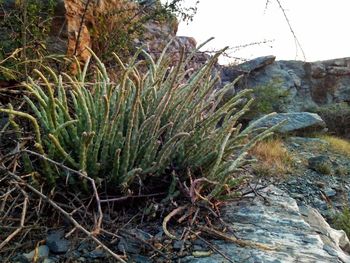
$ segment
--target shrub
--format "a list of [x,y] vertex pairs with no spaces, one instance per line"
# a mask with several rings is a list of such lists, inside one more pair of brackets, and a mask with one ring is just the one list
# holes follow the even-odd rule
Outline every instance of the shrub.
[[274,139],[270,139],[262,141],[257,144],[248,152],[258,160],[258,163],[253,164],[253,170],[257,175],[264,176],[271,176],[285,174],[291,171],[292,167],[292,163],[293,161],[292,157],[285,148],[281,139],[275,138]]
[[279,87],[281,83],[276,80],[265,86],[259,86],[254,88],[253,93],[255,100],[251,107],[251,110],[247,113],[246,117],[249,119],[253,119],[269,113],[275,112],[279,112],[283,111],[282,106],[284,101],[289,95],[289,90],[283,90]]
[[350,237],[350,211],[349,207],[345,207],[342,212],[335,215],[333,219],[333,224],[335,228],[342,230],[344,230],[348,237]]
[[[104,66],[98,58],[92,53],[97,63],[95,82],[91,83],[86,80],[88,65],[81,71],[77,80],[63,73],[69,83],[64,83],[62,78],[48,68],[47,72],[51,76],[53,84],[40,72],[36,70],[45,84],[41,86],[31,79],[25,85],[32,98],[24,97],[35,115],[2,108],[2,112],[27,118],[34,126],[36,146],[38,152],[62,163],[69,167],[80,170],[93,178],[107,181],[110,188],[127,189],[135,182],[151,177],[160,177],[173,171],[180,173],[189,169],[212,185],[210,196],[216,196],[236,185],[241,178],[235,178],[235,174],[246,161],[245,157],[250,147],[260,140],[272,134],[273,128],[262,132],[249,127],[241,131],[241,125],[237,124],[238,119],[247,111],[252,100],[246,100],[251,91],[244,90],[218,108],[224,94],[233,85],[228,85],[222,90],[214,90],[218,76],[213,78],[211,69],[217,58],[218,54],[186,81],[185,65],[191,58],[184,59],[183,55],[177,67],[168,68],[169,59],[163,54],[156,64],[145,51],[139,50],[128,65],[124,65],[116,55],[115,56],[123,70],[122,77],[118,83],[111,82]],[[58,179],[66,179],[67,174],[57,174],[50,164],[44,161],[42,175],[53,186]],[[144,75],[139,72],[138,67],[144,68],[144,62],[136,61],[142,52],[150,69]]]
[[336,135],[341,136],[345,136],[345,137],[349,136],[350,132],[350,106],[345,102],[341,102],[343,103],[338,103],[324,106],[316,107],[318,108],[312,110],[317,113],[318,113],[325,122],[330,132]]
[[45,44],[51,28],[51,24],[54,14],[54,10],[57,3],[53,0],[41,1],[37,0],[13,1],[0,0],[0,26],[1,30],[0,39],[0,80],[17,80],[24,79],[26,71],[34,66],[39,67],[44,57],[48,55]]

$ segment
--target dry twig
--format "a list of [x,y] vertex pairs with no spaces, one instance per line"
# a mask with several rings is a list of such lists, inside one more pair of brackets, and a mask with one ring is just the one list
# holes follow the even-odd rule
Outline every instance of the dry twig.
[[66,217],[74,226],[85,234],[100,246],[114,258],[119,262],[126,263],[126,261],[118,255],[116,254],[105,245],[98,239],[95,237],[94,232],[90,232],[87,230],[76,221],[68,212],[63,209],[52,200],[41,192],[29,184],[26,183],[22,178],[15,174],[2,167],[0,167],[1,172],[3,172],[10,175],[19,183],[23,185],[29,189],[32,192],[40,197],[47,202]]
[[29,200],[28,197],[27,193],[17,185],[16,188],[17,188],[21,191],[24,198],[21,217],[20,224],[21,225],[0,244],[0,250],[9,242],[24,228],[25,219],[27,211],[28,203]]
[[91,178],[85,174],[79,171],[77,171],[68,167],[61,163],[55,161],[45,156],[35,152],[28,150],[25,150],[21,151],[35,156],[36,156],[45,160],[67,171],[80,176],[81,177],[87,180],[91,183],[93,190],[97,206],[98,212],[98,217],[97,222],[94,227],[93,233],[94,235],[98,235],[100,231],[103,218],[102,208],[101,207],[101,203],[98,192],[96,186],[95,180]]

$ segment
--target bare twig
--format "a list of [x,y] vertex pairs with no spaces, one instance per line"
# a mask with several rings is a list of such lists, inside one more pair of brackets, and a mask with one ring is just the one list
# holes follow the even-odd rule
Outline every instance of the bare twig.
[[24,197],[23,205],[22,210],[20,225],[17,229],[8,236],[0,245],[0,250],[9,242],[24,228],[25,219],[27,211],[28,201],[29,200],[28,197],[27,193],[17,185],[17,189],[18,187],[22,193]]
[[277,3],[283,14],[289,28],[294,38],[296,49],[296,58],[298,54],[298,47],[299,47],[302,53],[303,59],[306,60],[305,52],[304,51],[295,33],[288,17],[285,10],[282,5],[280,1],[281,0],[276,0]]
[[96,201],[98,212],[98,217],[97,222],[94,227],[93,234],[97,235],[100,231],[103,218],[102,208],[101,207],[101,203],[98,192],[96,187],[95,180],[89,177],[85,174],[79,171],[77,171],[68,167],[61,163],[55,161],[45,156],[35,152],[28,150],[22,150],[22,152],[25,152],[33,155],[43,159],[54,164],[59,167],[74,174],[76,174],[83,178],[87,180],[91,183]]
[[0,167],[1,171],[10,175],[17,181],[25,186],[35,194],[39,196],[44,200],[47,202],[66,217],[74,226],[85,234],[100,246],[114,258],[118,261],[124,263],[126,263],[126,261],[116,254],[105,245],[98,239],[95,237],[94,233],[87,230],[76,221],[68,212],[63,209],[52,200],[48,197],[29,184],[26,183],[22,178],[2,167]]
[[271,247],[264,244],[254,242],[250,241],[237,239],[236,237],[228,235],[228,234],[222,232],[211,228],[200,226],[199,225],[199,229],[202,231],[215,236],[222,239],[236,244],[242,247],[250,247],[265,250],[269,251],[274,250],[276,250],[276,247]]
[[173,239],[177,239],[177,237],[169,232],[167,228],[167,224],[173,216],[179,213],[188,207],[186,206],[188,205],[184,205],[184,206],[179,207],[175,209],[167,215],[164,219],[162,224],[164,233],[170,238]]
[[226,255],[222,252],[215,246],[208,241],[203,238],[198,234],[195,232],[191,230],[188,230],[198,238],[208,245],[211,249],[219,254],[224,258],[230,262],[233,263],[235,262],[233,261]]
[[90,5],[91,0],[87,0],[85,4],[84,10],[82,15],[79,28],[77,36],[77,38],[74,51],[73,56],[75,56],[78,48],[80,39],[81,33],[84,23],[85,17],[88,9],[89,3]]
[[139,195],[132,195],[124,196],[113,198],[100,200],[101,203],[110,202],[117,202],[124,201],[128,199],[137,198],[145,198],[161,196],[167,194],[164,192],[160,193],[151,194]]

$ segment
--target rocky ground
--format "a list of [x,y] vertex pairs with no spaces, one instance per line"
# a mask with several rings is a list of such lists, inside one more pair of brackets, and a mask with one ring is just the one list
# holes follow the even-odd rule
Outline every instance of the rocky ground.
[[[140,229],[126,229],[117,235],[121,238],[111,247],[120,254],[128,253],[130,262],[203,262],[305,262],[339,262],[345,263],[350,262],[350,243],[344,232],[333,229],[328,223],[332,224],[332,220],[335,214],[343,209],[350,201],[350,157],[331,149],[329,143],[319,138],[297,137],[288,136],[283,139],[284,144],[293,159],[293,169],[289,174],[281,176],[266,176],[253,179],[256,185],[246,191],[243,198],[238,201],[230,202],[222,209],[221,224],[226,230],[223,236],[217,233],[208,233],[201,238],[194,236],[186,241],[176,240],[172,241],[164,235],[161,225]],[[11,262],[33,262],[34,255],[41,262],[49,263],[60,262],[114,262],[107,253],[86,239],[65,238],[68,229],[61,229],[50,231],[43,237],[47,240],[36,247],[13,256]],[[329,170],[318,170],[318,164],[326,164]],[[157,248],[168,252],[165,258],[161,253],[157,253]],[[177,235],[181,235],[181,229],[174,228]]]

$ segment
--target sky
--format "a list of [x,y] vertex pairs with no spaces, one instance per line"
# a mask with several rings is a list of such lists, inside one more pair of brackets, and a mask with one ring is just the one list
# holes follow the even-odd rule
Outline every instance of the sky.
[[[220,63],[234,62],[234,57],[248,59],[268,55],[275,55],[278,60],[299,60],[314,61],[345,57],[350,57],[350,0],[280,0],[295,33],[305,53],[305,59],[300,48],[296,49],[295,41],[282,12],[276,0],[270,0],[267,9],[265,9],[266,0],[200,0],[197,13],[194,17],[193,21],[188,23],[180,22],[178,35],[194,37],[199,44],[211,37],[216,37],[202,50],[216,50],[227,46],[234,47],[247,45],[248,47],[230,50],[230,58],[222,58]],[[190,5],[195,0],[184,0],[185,4]],[[256,45],[248,45],[257,42],[266,42]]]

